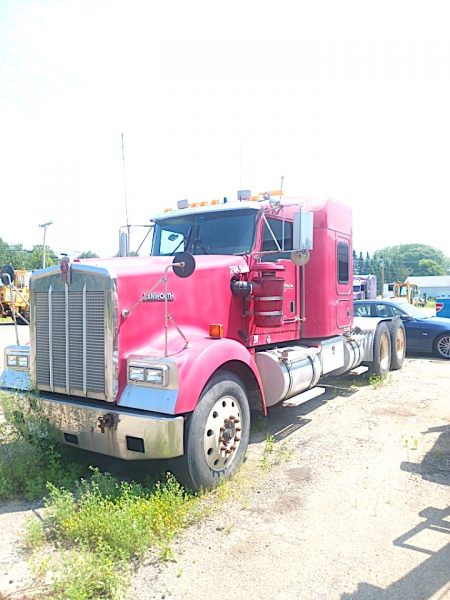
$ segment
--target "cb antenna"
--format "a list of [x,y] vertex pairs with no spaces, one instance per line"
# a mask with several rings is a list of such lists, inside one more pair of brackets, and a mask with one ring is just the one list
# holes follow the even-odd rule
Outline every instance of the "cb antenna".
[[283,190],[283,184],[285,176],[281,176],[281,180],[280,189],[281,193]]
[[122,162],[123,168],[123,175],[124,195],[125,209],[126,217],[127,239],[127,256],[129,252],[129,248],[130,228],[128,214],[127,192],[126,177],[125,161],[124,148],[124,136],[122,131],[121,136]]

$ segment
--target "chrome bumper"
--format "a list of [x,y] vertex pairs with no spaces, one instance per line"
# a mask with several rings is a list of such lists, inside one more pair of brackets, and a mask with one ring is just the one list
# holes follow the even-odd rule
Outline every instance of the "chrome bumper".
[[182,416],[170,417],[153,413],[125,410],[108,406],[101,407],[84,401],[72,400],[59,401],[41,394],[29,401],[25,395],[20,402],[24,402],[24,411],[32,403],[38,406],[39,411],[60,433],[63,443],[90,451],[126,460],[163,459],[183,455],[183,440],[184,420]]

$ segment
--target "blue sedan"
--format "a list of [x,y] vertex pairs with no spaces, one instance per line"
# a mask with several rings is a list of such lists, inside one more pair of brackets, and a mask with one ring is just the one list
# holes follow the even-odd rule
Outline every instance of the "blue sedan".
[[450,319],[431,316],[426,316],[423,309],[418,308],[406,303],[402,304],[384,300],[363,300],[354,302],[354,317],[372,317],[387,318],[400,317],[405,327],[406,335],[406,351],[433,353],[441,358],[450,359]]

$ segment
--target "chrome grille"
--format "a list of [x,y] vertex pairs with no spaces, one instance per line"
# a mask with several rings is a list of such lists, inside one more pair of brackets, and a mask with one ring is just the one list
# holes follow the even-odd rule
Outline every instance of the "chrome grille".
[[106,397],[105,380],[105,314],[106,292],[83,289],[83,291],[71,291],[68,286],[63,290],[53,290],[51,286],[46,292],[39,291],[34,294],[36,335],[35,333],[36,354],[35,363],[37,388],[85,396]]

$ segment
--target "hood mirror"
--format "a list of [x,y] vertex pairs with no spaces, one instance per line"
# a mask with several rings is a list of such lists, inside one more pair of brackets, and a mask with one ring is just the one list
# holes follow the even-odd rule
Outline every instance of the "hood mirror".
[[185,278],[189,277],[193,273],[195,269],[196,265],[194,257],[191,253],[187,252],[178,252],[174,257],[172,265],[173,265],[173,271],[178,277]]

